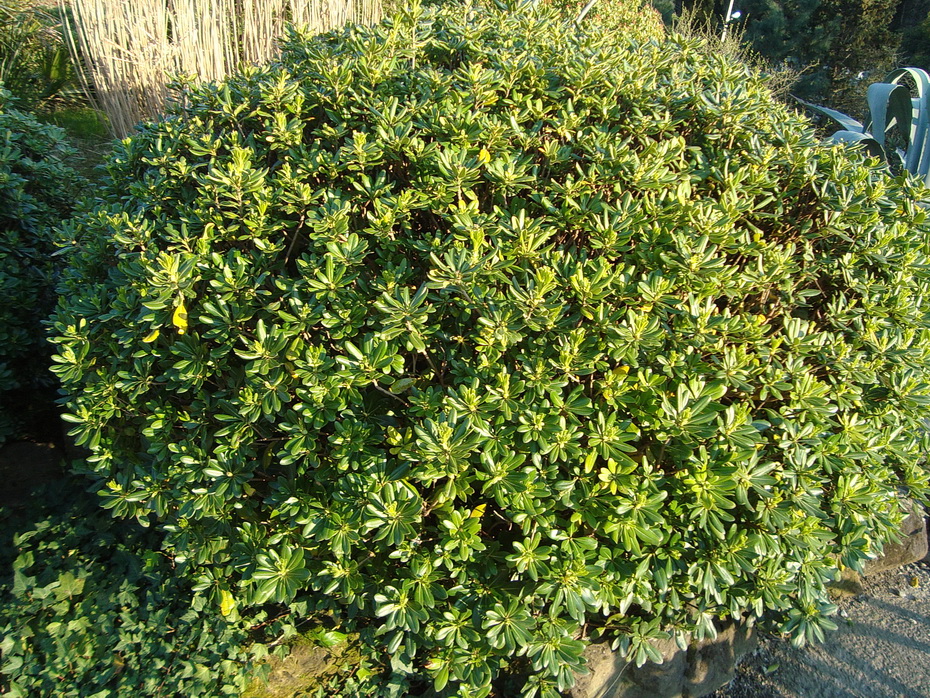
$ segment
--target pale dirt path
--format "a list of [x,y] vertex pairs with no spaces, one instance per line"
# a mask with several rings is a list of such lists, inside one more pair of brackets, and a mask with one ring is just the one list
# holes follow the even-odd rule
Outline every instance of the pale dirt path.
[[865,579],[863,594],[840,602],[839,629],[828,635],[826,644],[796,650],[783,640],[768,638],[743,661],[733,682],[714,694],[712,698],[930,698],[930,555],[926,560]]

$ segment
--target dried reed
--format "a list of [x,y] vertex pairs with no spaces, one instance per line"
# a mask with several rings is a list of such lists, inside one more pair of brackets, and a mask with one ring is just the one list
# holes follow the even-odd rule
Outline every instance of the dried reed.
[[348,22],[373,23],[381,20],[382,0],[132,0],[59,0],[62,6],[70,5],[73,15],[68,32],[76,65],[83,67],[82,80],[88,93],[95,96],[99,107],[108,115],[114,136],[126,136],[140,121],[157,118],[163,113],[169,94],[168,84],[176,76],[189,76],[202,81],[220,80],[245,65],[261,65],[273,60],[286,22],[305,26],[315,32],[329,31]]

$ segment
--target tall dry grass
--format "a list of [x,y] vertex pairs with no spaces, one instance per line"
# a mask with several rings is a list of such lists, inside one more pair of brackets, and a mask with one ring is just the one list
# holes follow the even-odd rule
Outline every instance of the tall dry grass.
[[139,121],[156,118],[163,113],[169,94],[168,84],[175,76],[190,76],[203,81],[220,80],[244,65],[262,65],[273,59],[286,22],[307,26],[311,31],[320,32],[340,27],[348,22],[371,23],[381,20],[382,0],[131,0],[58,0],[63,5],[69,5],[72,11],[70,35],[76,64],[84,66],[82,81],[109,118],[114,136],[126,136]]

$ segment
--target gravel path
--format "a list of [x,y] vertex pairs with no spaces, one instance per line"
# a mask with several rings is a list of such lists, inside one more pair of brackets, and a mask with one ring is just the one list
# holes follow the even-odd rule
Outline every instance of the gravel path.
[[795,649],[786,642],[776,638],[768,638],[740,664],[736,678],[726,687],[713,694],[713,698],[930,698],[930,555],[926,560],[865,579],[862,594],[839,602],[838,630],[829,634],[824,645]]

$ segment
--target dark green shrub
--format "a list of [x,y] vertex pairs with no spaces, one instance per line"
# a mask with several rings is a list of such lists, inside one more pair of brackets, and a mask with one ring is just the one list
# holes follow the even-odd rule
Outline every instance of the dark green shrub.
[[158,551],[160,536],[133,523],[117,523],[71,481],[45,491],[32,509],[35,519],[13,531],[9,521],[4,521],[4,538],[12,534],[14,550],[3,547],[3,576],[0,580],[0,632],[3,663],[0,667],[0,688],[5,696],[31,698],[36,696],[118,698],[134,694],[151,697],[238,695],[245,684],[250,661],[248,627],[244,622],[227,620],[194,598],[189,585],[177,577],[169,557]]
[[9,93],[0,88],[0,443],[16,431],[16,423],[37,389],[50,383],[52,376],[48,372],[50,350],[42,323],[55,305],[56,263],[52,256],[55,251],[52,229],[64,217],[70,215],[76,198],[84,185],[83,180],[68,164],[75,152],[66,144],[62,129],[39,123],[33,116],[8,107]]
[[514,660],[533,667],[528,692],[552,696],[572,682],[588,634],[608,633],[641,663],[664,632],[713,634],[716,618],[758,617],[803,641],[820,636],[831,608],[824,587],[840,562],[856,569],[888,539],[900,521],[899,489],[925,502],[923,407],[930,401],[926,192],[905,180],[889,178],[854,152],[820,146],[807,121],[775,102],[753,73],[682,38],[636,45],[614,32],[577,30],[548,12],[412,9],[373,29],[355,28],[318,38],[291,37],[279,65],[193,92],[165,122],[145,127],[114,155],[101,207],[70,226],[69,264],[54,325],[72,430],[108,483],[101,495],[117,516],[156,517],[187,567],[208,590],[233,579],[240,604],[304,598],[388,649],[397,671],[429,671],[438,689],[485,696],[492,677]]
[[898,61],[904,65],[915,65],[930,68],[930,15],[925,15],[923,19],[906,28],[903,33],[901,51],[904,56]]

